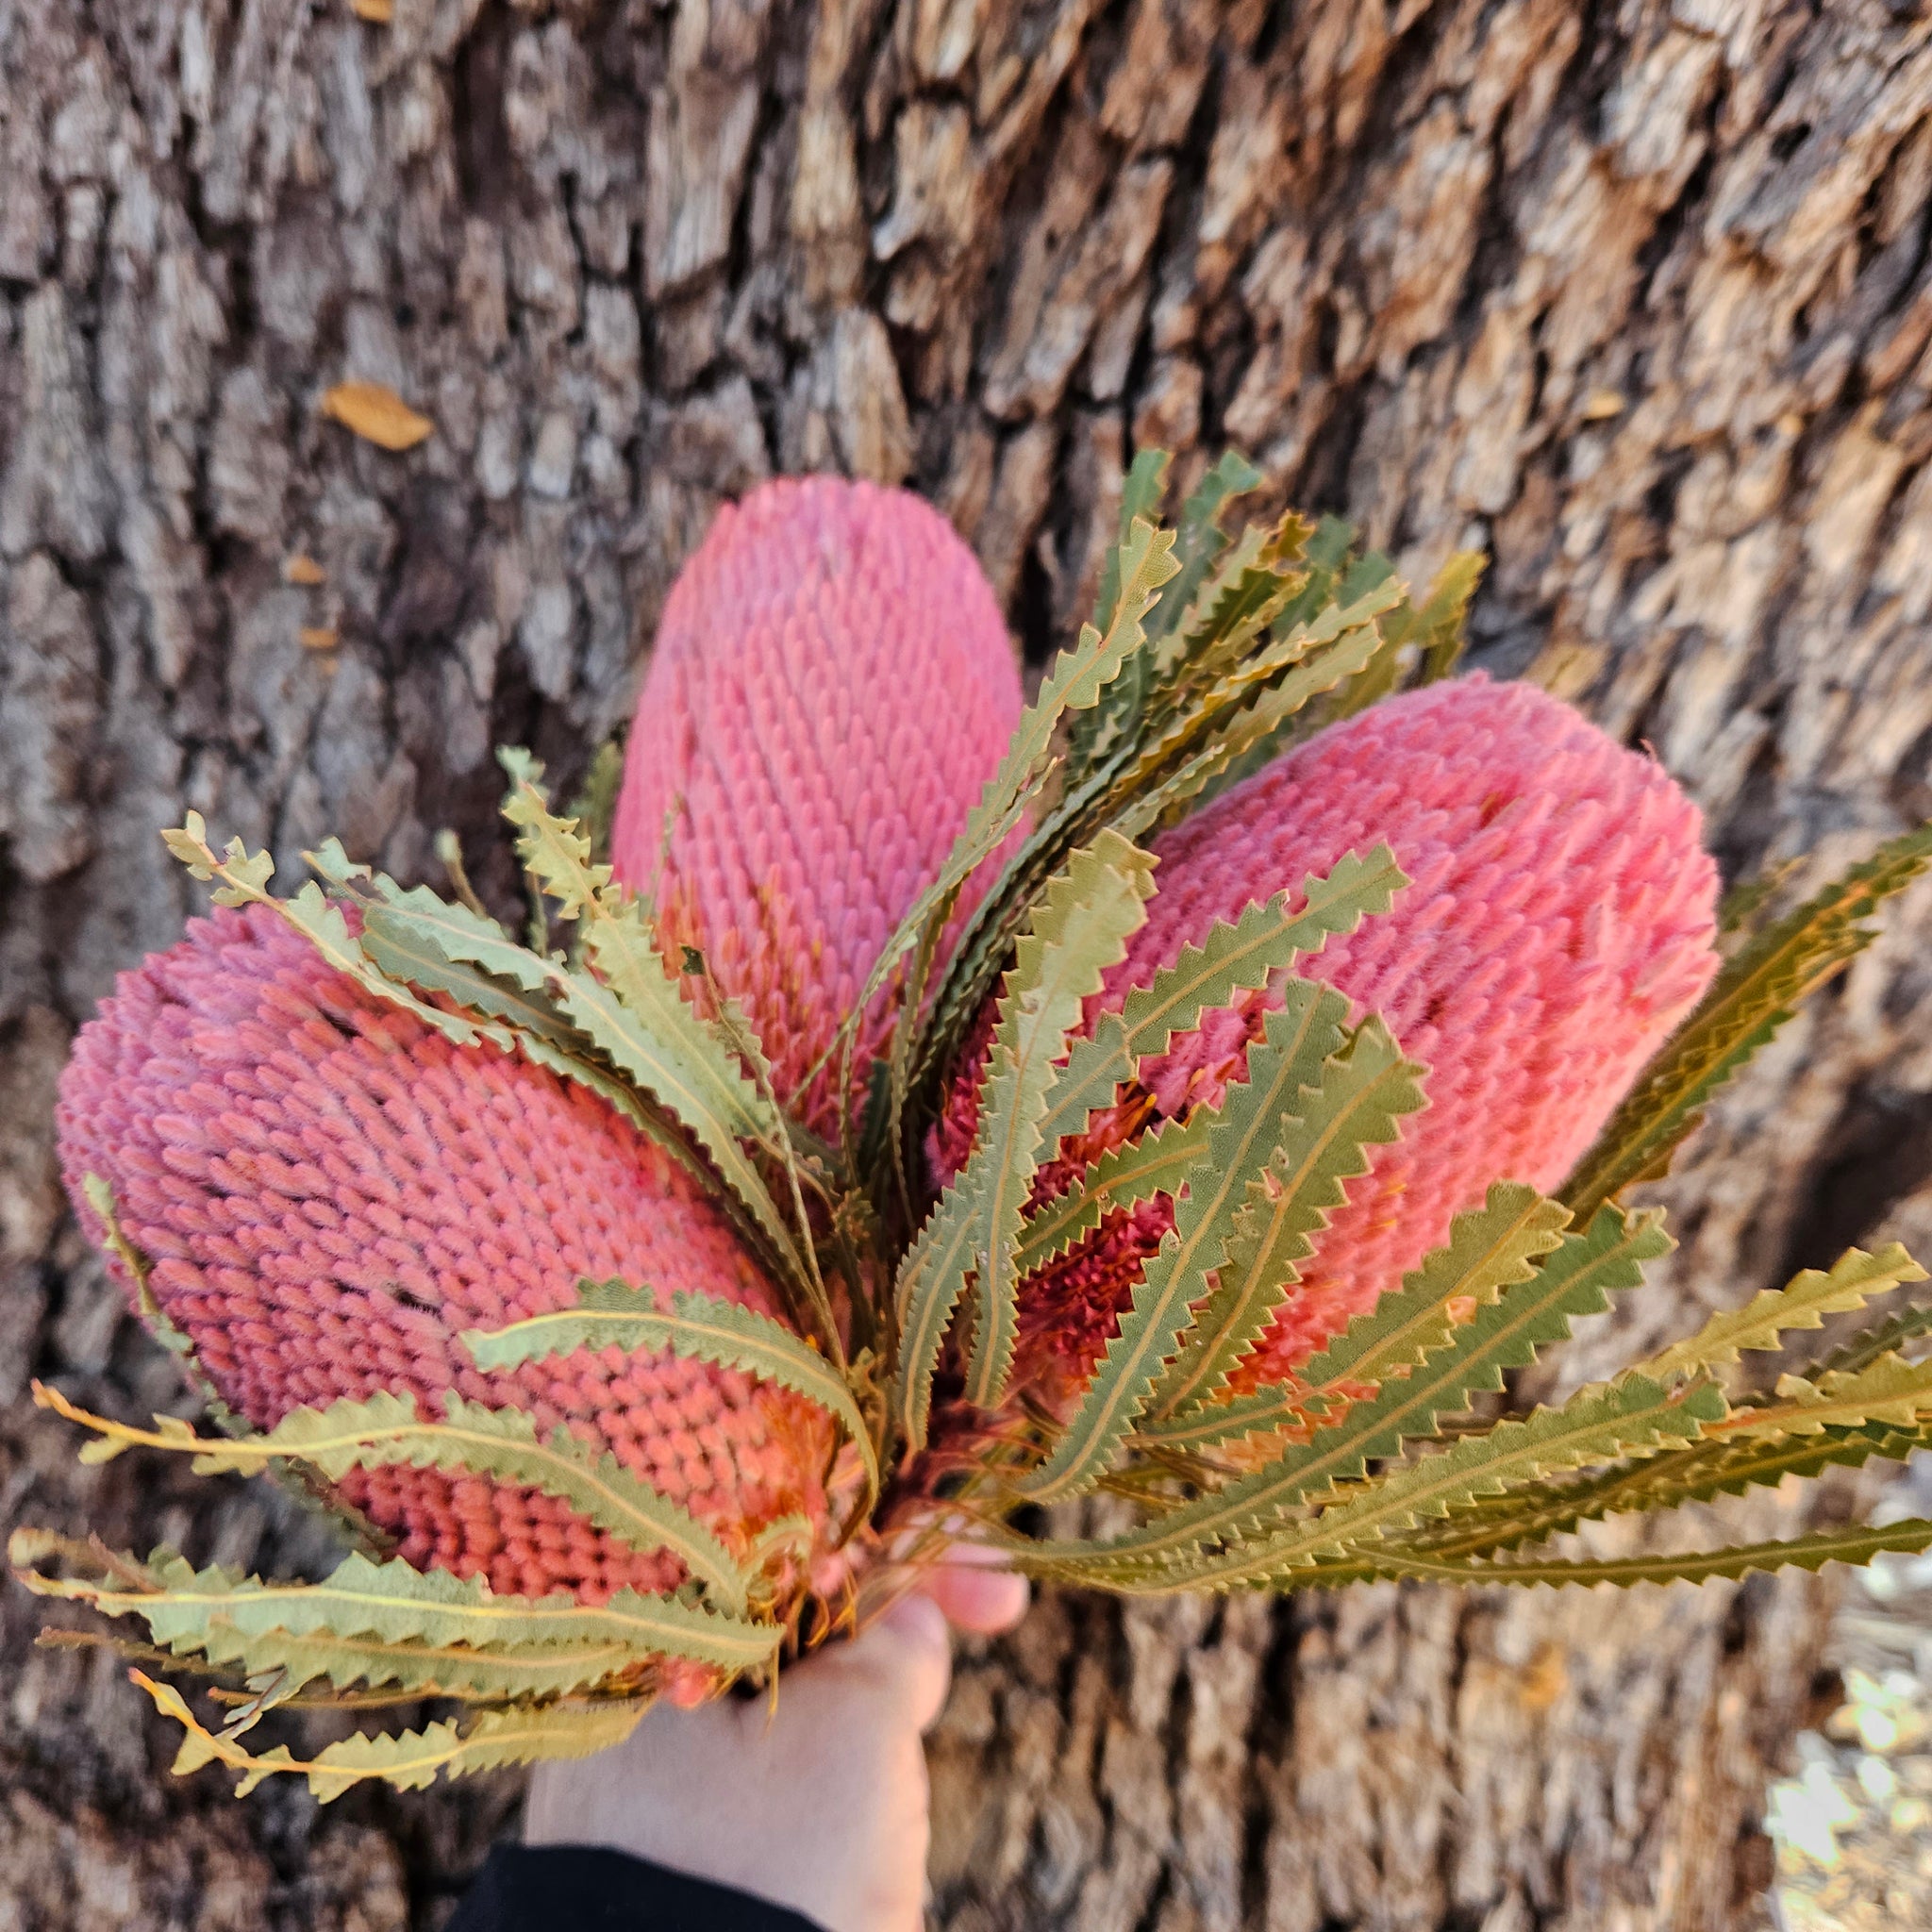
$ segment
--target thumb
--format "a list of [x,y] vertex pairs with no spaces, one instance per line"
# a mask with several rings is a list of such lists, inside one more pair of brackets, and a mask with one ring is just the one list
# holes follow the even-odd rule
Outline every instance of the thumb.
[[852,1645],[855,1662],[862,1654],[867,1667],[878,1675],[896,1707],[924,1733],[937,1720],[949,1693],[951,1674],[950,1642],[945,1616],[939,1607],[923,1593],[909,1592],[895,1603]]

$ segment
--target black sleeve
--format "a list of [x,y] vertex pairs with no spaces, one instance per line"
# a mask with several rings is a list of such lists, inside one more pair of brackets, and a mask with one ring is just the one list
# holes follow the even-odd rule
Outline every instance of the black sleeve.
[[534,1847],[497,1845],[444,1932],[820,1932],[812,1923],[792,1910],[607,1848],[571,1845]]

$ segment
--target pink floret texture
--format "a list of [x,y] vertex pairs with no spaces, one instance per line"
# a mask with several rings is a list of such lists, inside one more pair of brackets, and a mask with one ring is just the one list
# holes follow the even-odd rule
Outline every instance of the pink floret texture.
[[[110,1183],[122,1234],[151,1263],[150,1289],[225,1401],[258,1428],[296,1408],[387,1391],[415,1396],[420,1415],[441,1418],[444,1392],[529,1410],[545,1435],[562,1424],[738,1543],[794,1510],[822,1521],[830,1435],[816,1408],[741,1374],[668,1356],[575,1355],[484,1374],[457,1337],[574,1304],[578,1279],[618,1277],[665,1291],[697,1288],[776,1314],[777,1296],[696,1186],[600,1099],[485,1045],[462,1048],[325,965],[309,942],[263,908],[192,921],[183,941],[128,973],[80,1036],[61,1084],[58,1119],[63,1172],[88,1234],[104,1234],[80,1188],[90,1172]],[[622,1587],[661,1590],[682,1575],[675,1559],[618,1545],[553,1497],[478,1477],[387,1467],[349,1473],[339,1487],[413,1562],[487,1577],[497,1591],[537,1595],[564,1587],[594,1602]]]
[[[758,1030],[779,1092],[816,1128],[836,1117],[830,1076],[809,1076],[855,1003],[891,932],[938,870],[1017,723],[1022,704],[1016,658],[991,591],[971,553],[939,514],[909,494],[822,477],[774,482],[720,514],[670,593],[631,734],[610,854],[619,879],[654,899],[667,952],[694,945]],[[883,998],[867,1016],[858,1066],[882,1048],[891,1012]]]
[[[86,1232],[104,1237],[80,1184],[92,1173],[109,1184],[125,1237],[152,1262],[151,1290],[223,1399],[259,1428],[300,1406],[396,1391],[436,1415],[445,1391],[568,1426],[741,1547],[794,1511],[824,1528],[834,1438],[822,1412],[768,1383],[676,1357],[583,1352],[486,1375],[457,1337],[570,1305],[582,1277],[708,1291],[777,1316],[781,1299],[703,1192],[626,1121],[584,1090],[487,1045],[461,1047],[337,973],[269,911],[219,911],[127,974],[79,1037],[59,1097],[60,1159]],[[1429,1106],[1354,1186],[1242,1375],[1249,1385],[1283,1375],[1415,1264],[1496,1177],[1555,1187],[1712,975],[1715,878],[1694,808],[1663,771],[1534,689],[1471,678],[1391,701],[1316,737],[1164,837],[1151,917],[1087,1019],[1123,999],[1217,921],[1384,841],[1411,880],[1393,908],[1301,964],[1386,1023],[1426,1073]],[[630,741],[611,854],[619,876],[653,903],[669,954],[692,945],[760,1033],[781,1092],[821,1130],[839,1113],[825,1056],[890,932],[935,873],[1003,751],[1022,703],[1015,661],[992,594],[963,545],[931,509],[903,494],[818,478],[766,486],[721,516],[673,588]],[[622,1548],[546,1496],[480,1478],[408,1468],[353,1474],[340,1488],[419,1565],[438,1564],[523,1595],[566,1587],[587,1600],[678,1582],[675,1559]],[[1089,1372],[1173,1213],[1162,1200],[1120,1216],[1023,1286],[1019,1383],[1060,1398]],[[1260,992],[1186,1037],[1045,1170],[1042,1195],[1142,1125],[1220,1101],[1274,995]],[[957,1170],[971,1144],[975,1051],[933,1137],[937,1180]],[[888,1038],[889,999],[860,1027],[859,1067]]]
[[[1488,1182],[1506,1177],[1553,1191],[1590,1145],[1636,1074],[1692,1007],[1715,974],[1716,867],[1702,848],[1700,813],[1654,758],[1623,749],[1574,711],[1533,687],[1472,676],[1392,699],[1324,732],[1228,792],[1156,843],[1160,861],[1150,915],[1088,1019],[1121,1003],[1214,924],[1384,841],[1410,880],[1391,909],[1297,966],[1384,1019],[1406,1053],[1425,1065],[1428,1105],[1393,1145],[1376,1149],[1237,1382],[1244,1388],[1282,1378],[1446,1239],[1454,1214],[1480,1204]],[[1087,1241],[1023,1287],[1019,1367],[1063,1395],[1091,1366],[1174,1214],[1164,1199],[1109,1218]],[[1219,1103],[1275,998],[1262,993],[1208,1019],[1147,1071],[1147,1082],[1066,1148],[1041,1183],[1048,1193],[1143,1124]],[[963,1081],[936,1138],[941,1174],[954,1172],[970,1147],[974,1080]]]

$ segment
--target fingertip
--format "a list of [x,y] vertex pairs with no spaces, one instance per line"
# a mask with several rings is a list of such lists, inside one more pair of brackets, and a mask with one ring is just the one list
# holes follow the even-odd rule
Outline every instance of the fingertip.
[[875,1627],[891,1633],[914,1651],[950,1657],[947,1621],[942,1607],[922,1592],[909,1591],[897,1599],[879,1618]]
[[917,1728],[924,1732],[937,1720],[950,1689],[951,1657],[947,1620],[941,1607],[921,1592],[908,1592],[880,1616],[874,1629],[892,1652],[891,1666]]
[[977,1635],[993,1636],[1010,1629],[1023,1619],[1031,1597],[1027,1579],[1012,1569],[1008,1552],[974,1542],[954,1542],[922,1579],[921,1588],[939,1604],[956,1628]]
[[962,1561],[950,1558],[935,1566],[921,1581],[921,1592],[937,1605],[948,1622],[958,1630],[991,1637],[1013,1628],[1023,1618],[1030,1601],[1030,1588],[1024,1575],[974,1559]]

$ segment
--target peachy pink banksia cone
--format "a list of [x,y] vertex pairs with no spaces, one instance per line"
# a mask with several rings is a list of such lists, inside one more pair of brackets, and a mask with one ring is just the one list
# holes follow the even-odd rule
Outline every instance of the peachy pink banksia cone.
[[[225,1402],[261,1429],[298,1407],[385,1392],[412,1395],[432,1415],[451,1389],[474,1402],[524,1405],[545,1431],[563,1423],[737,1544],[794,1511],[823,1523],[831,1437],[811,1407],[737,1374],[671,1357],[574,1356],[483,1374],[457,1337],[573,1304],[578,1280],[612,1277],[711,1292],[771,1314],[778,1299],[711,1204],[668,1158],[600,1100],[541,1070],[486,1047],[460,1048],[326,966],[308,942],[261,908],[195,921],[182,942],[128,974],[80,1037],[62,1081],[58,1121],[64,1173],[89,1234],[105,1232],[80,1184],[92,1173],[109,1181],[121,1233],[149,1263],[149,1290]],[[627,1551],[548,1495],[433,1469],[351,1470],[340,1490],[419,1567],[432,1563],[525,1596],[566,1588],[593,1602],[620,1588],[662,1589],[679,1576],[674,1558]]]
[[[1570,708],[1525,684],[1494,685],[1479,675],[1396,697],[1326,731],[1236,788],[1154,845],[1161,860],[1149,918],[1087,1017],[1115,1008],[1219,921],[1383,841],[1410,880],[1389,913],[1327,944],[1299,968],[1385,1020],[1405,1052],[1428,1066],[1428,1106],[1354,1185],[1235,1384],[1240,1389],[1281,1379],[1447,1237],[1453,1215],[1479,1204],[1487,1182],[1505,1174],[1548,1191],[1565,1178],[1634,1078],[1704,991],[1715,972],[1716,867],[1702,848],[1700,813],[1654,759],[1623,749]],[[1108,1217],[1089,1239],[1022,1288],[1017,1376],[1059,1405],[1091,1371],[1144,1263],[1174,1219],[1165,1196]],[[1089,1162],[1153,1123],[1219,1104],[1277,997],[1263,993],[1207,1018],[1041,1175],[1042,1195],[1062,1190]],[[936,1136],[935,1156],[943,1178],[969,1152],[976,1079],[961,1082]]]
[[[938,869],[1007,742],[1022,708],[1017,662],[991,591],[971,553],[936,511],[905,493],[823,477],[774,482],[721,512],[669,596],[630,740],[610,855],[619,879],[653,898],[665,945],[693,945],[758,1032],[780,1097],[791,1103],[826,1050],[895,925]],[[836,1114],[827,1073],[793,1103],[807,1123],[824,1129]],[[861,1037],[858,1066],[881,1050],[890,1017],[883,996]]]

